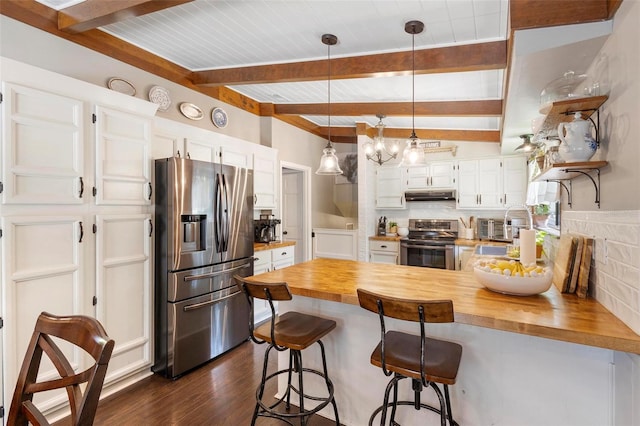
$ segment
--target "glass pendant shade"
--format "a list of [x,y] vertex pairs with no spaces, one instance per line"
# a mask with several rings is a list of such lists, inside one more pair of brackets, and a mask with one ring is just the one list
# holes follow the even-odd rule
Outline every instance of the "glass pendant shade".
[[315,174],[322,175],[339,175],[343,173],[339,165],[338,159],[335,153],[335,150],[332,146],[328,145],[324,148],[320,161],[320,165]]
[[420,141],[414,133],[413,133],[406,143],[406,146],[403,153],[403,157],[400,165],[401,167],[408,166],[420,165],[425,164],[424,148],[420,145]]
[[337,44],[337,36],[330,34],[324,34],[321,39],[323,44],[327,45],[328,53],[328,78],[327,82],[328,94],[328,100],[327,104],[328,114],[328,131],[327,144],[323,150],[323,154],[320,160],[320,165],[316,172],[319,175],[339,175],[344,174],[339,165],[339,162],[331,141],[331,61],[330,52],[331,46]]

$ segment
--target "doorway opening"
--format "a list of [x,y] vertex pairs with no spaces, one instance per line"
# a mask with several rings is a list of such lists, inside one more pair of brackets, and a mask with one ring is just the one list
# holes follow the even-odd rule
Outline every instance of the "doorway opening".
[[282,224],[282,241],[292,241],[296,243],[295,256],[295,263],[300,263],[311,259],[312,246],[311,233],[311,168],[307,166],[281,161],[280,166],[281,170],[280,183],[281,204],[280,208]]

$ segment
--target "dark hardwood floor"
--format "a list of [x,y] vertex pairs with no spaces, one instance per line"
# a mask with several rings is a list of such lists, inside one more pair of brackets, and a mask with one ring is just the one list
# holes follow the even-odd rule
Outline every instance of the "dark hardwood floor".
[[[204,425],[229,426],[250,425],[255,402],[255,392],[260,380],[264,353],[266,345],[257,345],[251,342],[245,342],[233,350],[176,380],[171,380],[155,375],[151,376],[120,392],[100,401],[95,420],[94,425]],[[315,426],[324,426],[335,425],[334,421],[315,415],[308,424]],[[262,426],[286,425],[286,423],[273,419],[261,417],[255,424]],[[276,371],[276,356],[270,356],[270,371]],[[68,418],[56,423],[56,426],[69,425]],[[274,394],[276,389],[275,384],[265,394]]]

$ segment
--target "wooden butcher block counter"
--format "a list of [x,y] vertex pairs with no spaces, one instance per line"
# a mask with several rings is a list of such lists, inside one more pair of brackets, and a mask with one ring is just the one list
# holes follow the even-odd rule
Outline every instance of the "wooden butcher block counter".
[[258,280],[268,282],[287,282],[293,294],[349,304],[358,305],[356,289],[363,288],[397,297],[420,299],[451,299],[455,308],[455,322],[500,330],[626,352],[640,354],[640,336],[632,330],[594,299],[580,299],[572,294],[560,294],[554,285],[546,292],[540,295],[523,297],[499,294],[486,289],[475,280],[471,272],[445,270],[332,259],[316,259],[283,269],[254,276]]

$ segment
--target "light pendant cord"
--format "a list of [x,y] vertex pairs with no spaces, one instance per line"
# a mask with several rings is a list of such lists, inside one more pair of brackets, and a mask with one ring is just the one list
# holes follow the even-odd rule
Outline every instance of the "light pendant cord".
[[412,136],[415,140],[416,137],[415,132],[415,32],[413,32],[412,37]]
[[331,61],[330,57],[331,45],[330,43],[327,44],[328,54],[328,110],[328,145],[330,146],[332,145],[331,140]]

